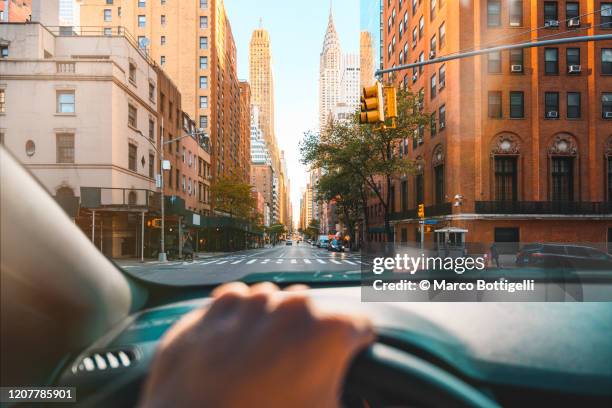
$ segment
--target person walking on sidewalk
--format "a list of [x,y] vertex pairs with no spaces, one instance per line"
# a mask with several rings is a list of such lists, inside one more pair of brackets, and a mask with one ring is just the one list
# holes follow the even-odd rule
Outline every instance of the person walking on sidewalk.
[[499,256],[499,252],[495,243],[493,243],[490,248],[490,250],[492,261],[495,261],[495,263],[498,269],[500,269],[502,268],[500,264]]
[[183,244],[182,252],[185,260],[189,259],[190,258],[192,262],[194,259],[193,241],[189,233],[187,233]]

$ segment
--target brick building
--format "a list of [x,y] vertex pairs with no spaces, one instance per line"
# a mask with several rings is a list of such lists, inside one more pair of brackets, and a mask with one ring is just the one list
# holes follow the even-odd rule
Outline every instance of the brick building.
[[[0,22],[25,22],[31,20],[32,10],[32,0],[2,0],[0,3]],[[8,13],[6,7],[8,4]]]
[[[522,242],[545,241],[610,242],[612,231],[612,42],[602,41],[508,51],[430,65],[385,76],[384,80],[409,89],[423,99],[422,109],[431,116],[430,124],[398,146],[398,153],[416,162],[416,174],[398,175],[393,184],[393,221],[396,241],[420,241],[416,207],[424,202],[427,217],[438,220],[437,228],[449,226],[467,229],[467,242]],[[462,2],[443,0],[382,0],[382,60],[384,68],[431,59],[460,51],[489,46],[530,41],[549,36],[593,35],[612,32],[612,2],[596,1],[477,0],[463,6]],[[381,210],[372,203],[370,239],[383,240]],[[426,241],[434,241],[434,232],[426,235]]]

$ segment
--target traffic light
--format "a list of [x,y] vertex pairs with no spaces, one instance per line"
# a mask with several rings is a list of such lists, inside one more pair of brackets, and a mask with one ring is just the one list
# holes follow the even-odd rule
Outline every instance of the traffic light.
[[147,227],[152,228],[161,228],[161,218],[155,218],[147,221]]
[[422,219],[426,218],[425,217],[425,211],[424,204],[419,204],[418,207],[418,217]]
[[364,87],[361,99],[360,124],[373,124],[381,122],[384,122],[385,118],[383,94],[383,88],[379,81],[376,84],[368,87]]
[[384,86],[384,109],[385,119],[394,119],[398,117],[397,110],[397,103],[396,88],[393,86]]

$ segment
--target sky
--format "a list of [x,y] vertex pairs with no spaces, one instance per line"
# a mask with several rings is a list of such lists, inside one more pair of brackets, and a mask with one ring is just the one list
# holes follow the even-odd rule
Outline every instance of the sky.
[[[300,164],[299,143],[305,131],[316,130],[318,123],[318,94],[319,60],[329,16],[330,0],[225,0],[225,7],[230,22],[238,53],[238,75],[240,79],[249,80],[249,44],[252,31],[258,27],[260,18],[264,27],[270,33],[273,63],[273,72],[275,84],[275,131],[280,149],[284,150],[290,183],[294,223],[299,219],[299,206],[301,194],[307,183],[307,169]],[[343,53],[359,53],[360,9],[359,0],[333,0],[333,14]],[[378,0],[369,0],[377,4]]]

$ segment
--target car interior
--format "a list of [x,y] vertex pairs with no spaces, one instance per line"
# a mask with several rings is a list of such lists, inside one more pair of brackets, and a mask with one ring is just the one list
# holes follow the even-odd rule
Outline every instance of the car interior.
[[[138,279],[122,271],[94,247],[39,183],[4,149],[0,147],[1,240],[1,321],[2,385],[76,386],[78,407],[135,407],[159,340],[168,328],[190,310],[209,305],[212,286],[170,286]],[[321,309],[347,313],[358,312],[371,317],[377,332],[377,342],[356,357],[350,368],[344,389],[342,405],[352,407],[419,406],[469,407],[576,406],[612,407],[612,304],[604,302],[581,303],[454,303],[362,302],[359,282],[319,281],[309,283],[308,293]]]

